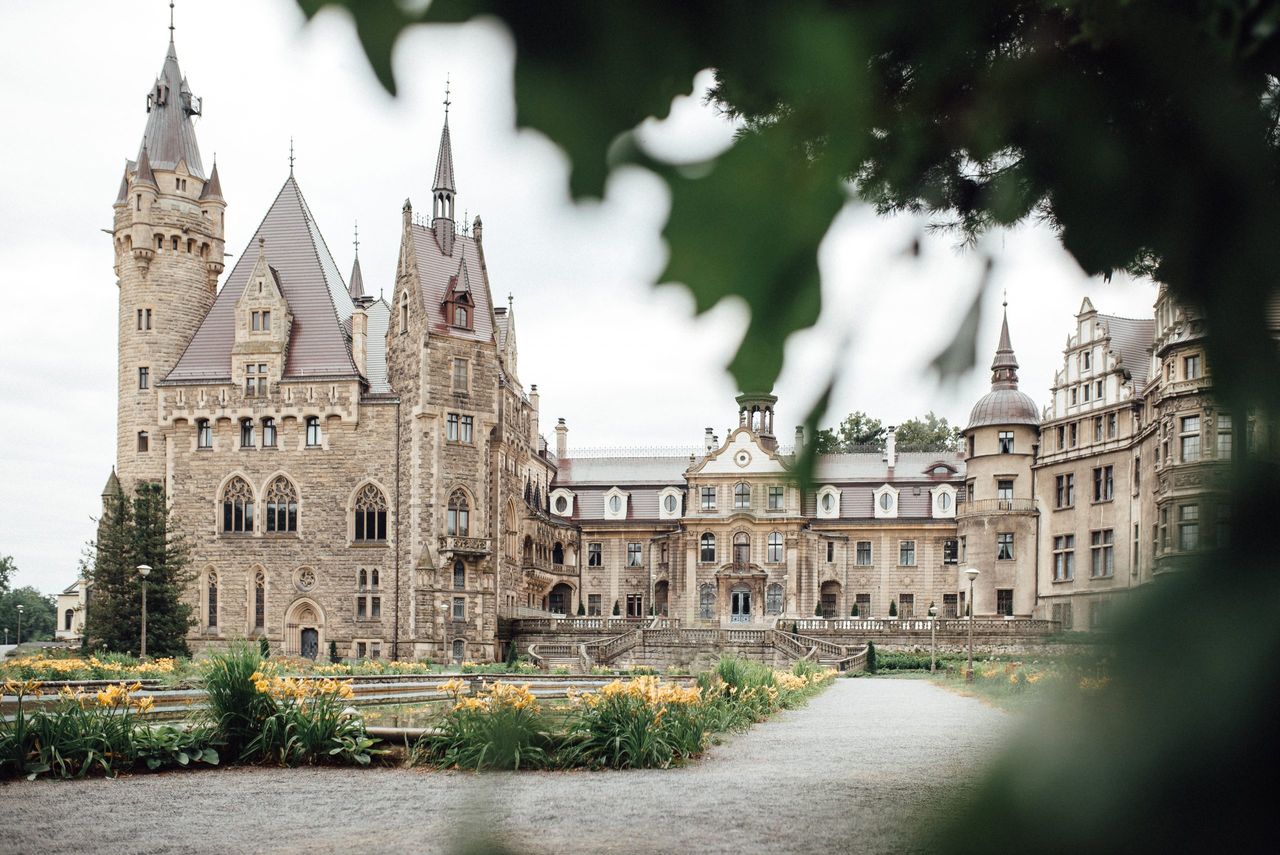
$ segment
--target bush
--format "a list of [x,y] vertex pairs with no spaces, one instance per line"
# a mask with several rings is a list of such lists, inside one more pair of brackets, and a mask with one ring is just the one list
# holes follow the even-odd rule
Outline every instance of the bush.
[[891,600],[888,613],[890,617],[896,617],[898,614],[898,612],[895,600]]
[[344,762],[368,765],[374,756],[385,752],[371,748],[376,741],[367,736],[362,719],[345,704],[353,693],[350,683],[333,679],[307,680],[258,674],[254,686],[261,696],[271,698],[274,708],[255,737],[244,749],[245,756],[273,760],[284,766],[325,762]]
[[208,724],[219,734],[231,756],[238,759],[247,756],[247,746],[256,739],[266,722],[277,710],[271,697],[258,691],[255,682],[264,664],[257,651],[243,643],[235,643],[225,652],[214,654],[207,660],[201,683],[206,692],[207,700],[205,713]]
[[614,605],[613,603],[612,614],[614,616],[621,616],[620,602],[616,599]]
[[440,685],[440,689],[452,695],[454,704],[443,720],[437,732],[424,736],[414,747],[410,756],[410,764],[424,763],[468,769],[498,769],[545,768],[551,764],[555,746],[537,702],[527,687],[498,684],[474,697],[465,697],[468,688],[462,680],[454,679]]
[[331,640],[329,643],[328,656],[331,664],[336,664],[340,663],[341,659],[338,652],[336,641]]
[[875,647],[873,642],[868,642],[865,663],[866,672],[873,674],[877,673],[877,656]]
[[859,617],[859,608],[857,602],[855,601],[852,607],[850,612],[850,616],[855,618]]
[[642,677],[627,682],[615,681],[574,701],[576,712],[570,720],[568,740],[572,747],[566,750],[563,760],[570,765],[616,768],[664,768],[697,755],[704,748],[707,726],[701,712],[702,694],[699,688],[686,688],[651,677]]

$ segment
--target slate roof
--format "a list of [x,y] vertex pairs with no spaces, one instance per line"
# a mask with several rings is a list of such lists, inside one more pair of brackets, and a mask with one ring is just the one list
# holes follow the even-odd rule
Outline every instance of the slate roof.
[[392,391],[389,381],[386,357],[386,339],[391,311],[389,304],[384,299],[380,298],[366,308],[368,318],[367,331],[366,357],[367,361],[366,374],[371,393],[388,393]]
[[[205,176],[194,129],[191,119],[194,97],[179,67],[174,44],[171,38],[157,83],[168,89],[168,97],[158,104],[153,96],[148,111],[148,118],[138,160],[141,161],[141,150],[148,149],[152,167],[173,170],[179,162],[185,161],[189,172],[202,180]],[[155,95],[154,86],[150,94]]]
[[446,117],[442,130],[433,187],[433,191],[445,190],[452,192],[456,192],[449,126]]
[[[309,377],[339,378],[357,376],[347,334],[354,305],[343,280],[292,173],[247,245],[255,248],[260,237],[265,239],[264,250],[269,264],[278,272],[281,288],[293,318],[284,373],[285,380]],[[243,251],[210,310],[165,382],[229,381],[231,377],[231,356],[235,338],[235,305],[256,265],[257,251]],[[370,352],[380,339],[370,335]]]
[[499,351],[504,351],[506,346],[506,341],[509,328],[509,317],[506,307],[496,307],[494,310],[494,318],[497,336],[497,343]]
[[564,487],[572,489],[582,486],[602,486],[606,489],[615,486],[639,485],[684,486],[684,473],[691,464],[688,455],[676,456],[634,456],[567,458],[557,461],[558,470],[553,487]]
[[[410,227],[422,291],[422,300],[431,333],[441,333],[468,340],[490,342],[495,340],[494,317],[492,303],[486,275],[480,264],[480,255],[471,235],[458,234],[453,242],[451,255],[444,253],[436,239],[435,233],[430,226],[415,224]],[[465,263],[465,281],[471,283],[470,293],[474,300],[473,329],[468,330],[450,326],[447,322],[443,304],[453,279],[459,276]],[[475,283],[483,283],[483,287],[476,287]]]
[[1135,319],[1099,314],[1098,318],[1105,326],[1110,338],[1110,347],[1115,354],[1120,357],[1122,367],[1128,372],[1138,390],[1142,389],[1149,379],[1151,362],[1151,352],[1156,330],[1155,319]]

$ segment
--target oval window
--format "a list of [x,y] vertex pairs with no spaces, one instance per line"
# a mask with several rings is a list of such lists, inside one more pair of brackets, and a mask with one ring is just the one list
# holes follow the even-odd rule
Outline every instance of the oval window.
[[826,493],[822,499],[822,506],[824,511],[832,511],[835,505],[835,496],[831,493]]
[[567,497],[561,496],[556,499],[555,508],[558,513],[565,513],[568,509],[568,502]]
[[621,496],[612,496],[609,501],[609,508],[613,513],[617,513],[621,511],[622,503]]
[[678,502],[675,496],[669,493],[664,500],[664,507],[668,513],[673,513],[676,511]]
[[885,493],[880,496],[879,503],[882,510],[887,511],[892,509],[894,501],[893,495],[889,493]]
[[945,511],[950,509],[952,500],[950,495],[946,493],[941,493],[938,498],[938,506],[940,510]]

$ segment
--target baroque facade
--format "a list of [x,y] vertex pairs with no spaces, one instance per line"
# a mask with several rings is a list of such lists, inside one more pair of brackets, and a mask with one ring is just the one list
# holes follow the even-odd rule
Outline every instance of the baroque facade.
[[[483,222],[457,223],[451,135],[445,114],[427,217],[403,203],[399,254],[390,301],[366,295],[358,254],[344,280],[292,171],[222,284],[226,207],[216,164],[205,173],[192,121],[202,106],[182,75],[171,39],[160,75],[147,94],[143,144],[125,169],[114,207],[115,270],[119,291],[117,476],[125,490],[143,481],[162,482],[196,561],[194,649],[260,636],[287,655],[451,659],[497,659],[504,620],[529,614],[669,615],[689,624],[770,624],[779,618],[959,614],[1051,617],[1070,629],[1098,623],[1112,595],[1157,576],[1200,547],[1223,506],[1209,491],[1212,466],[1231,452],[1232,422],[1212,406],[1197,321],[1161,293],[1154,322],[1101,316],[1086,301],[1044,412],[1020,389],[1007,318],[992,367],[992,390],[974,406],[961,451],[897,452],[892,431],[883,452],[818,456],[814,488],[801,491],[790,475],[803,434],[787,449],[775,437],[773,395],[741,395],[735,428],[671,455],[624,456],[571,451],[564,419],[555,424],[553,446],[542,437],[537,387],[520,381],[514,307],[495,304],[485,261]],[[971,604],[961,567],[980,568]]]

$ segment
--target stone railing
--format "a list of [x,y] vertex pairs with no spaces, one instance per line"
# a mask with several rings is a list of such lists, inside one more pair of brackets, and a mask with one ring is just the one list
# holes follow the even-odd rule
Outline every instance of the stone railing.
[[1012,499],[993,499],[967,500],[957,503],[957,514],[962,515],[979,514],[1003,512],[1029,512],[1035,510],[1034,502],[1030,499],[1020,498]]
[[542,643],[538,644],[531,644],[528,649],[528,654],[531,661],[540,668],[547,668],[549,659],[564,660],[580,660],[580,645],[573,643]]
[[784,632],[770,631],[770,640],[775,648],[796,659],[804,659],[811,651],[811,647],[807,647],[799,642],[796,638]]
[[616,633],[639,627],[645,619],[637,618],[609,617],[566,617],[517,618],[517,631],[527,633],[549,633],[572,634],[586,632],[612,631]]
[[[816,649],[819,658],[828,659],[843,659],[850,654],[847,646],[833,643],[822,639],[803,636],[795,636],[799,643],[804,646]],[[785,635],[783,632],[777,635]]]
[[488,555],[491,550],[491,539],[486,538],[459,536],[439,536],[438,543],[440,551],[457,554]]
[[633,630],[616,637],[583,645],[585,653],[595,664],[604,664],[611,661],[623,653],[633,648],[641,641],[642,631],[638,630]]
[[[831,634],[929,634],[935,621],[925,618],[877,619],[848,618],[844,619],[803,619],[795,621],[795,631],[799,633],[821,632]],[[968,635],[970,622],[976,635],[1048,635],[1059,631],[1060,625],[1056,621],[1020,618],[979,618],[972,620],[962,619],[936,619],[936,630],[939,635]]]

